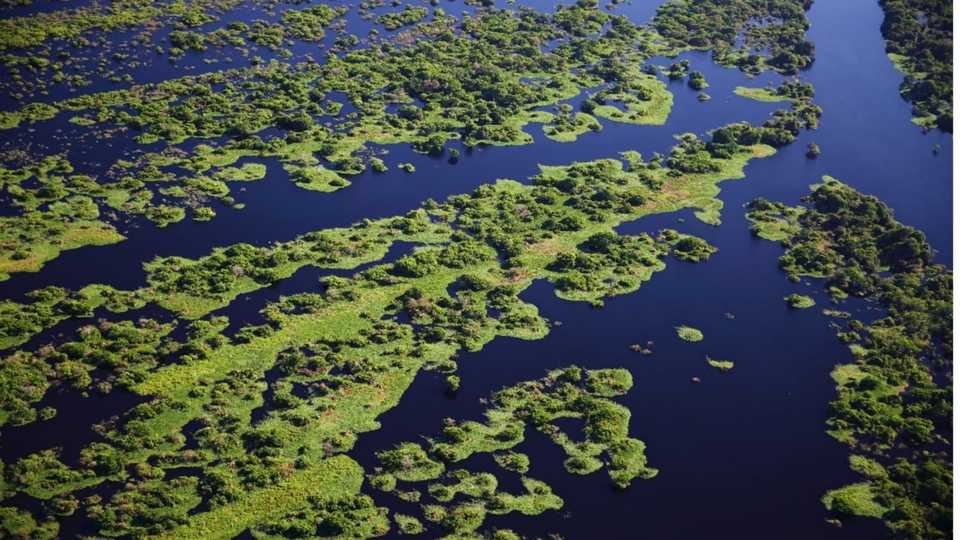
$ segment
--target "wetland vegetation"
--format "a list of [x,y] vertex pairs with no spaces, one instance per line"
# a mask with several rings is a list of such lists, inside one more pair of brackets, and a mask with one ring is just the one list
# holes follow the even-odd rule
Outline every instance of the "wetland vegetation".
[[[805,131],[818,129],[823,111],[805,77],[815,60],[816,46],[807,38],[809,0],[671,0],[646,25],[630,19],[627,2],[560,2],[548,9],[486,2],[143,1],[50,4],[33,0],[0,0],[0,538],[373,538],[392,534],[519,539],[528,523],[544,520],[562,536],[563,522],[595,478],[622,499],[666,479],[657,458],[648,463],[645,421],[664,412],[631,406],[646,374],[587,356],[535,361],[550,367],[504,372],[486,381],[461,366],[496,340],[544,340],[560,323],[541,312],[548,301],[534,293],[540,286],[560,300],[608,308],[670,267],[706,271],[729,251],[679,218],[676,225],[645,227],[659,215],[690,211],[704,226],[720,226],[722,181],[743,178],[749,165],[793,144]],[[746,205],[753,235],[781,243],[780,267],[792,281],[821,280],[832,302],[866,298],[884,310],[870,322],[842,310],[824,310],[851,349],[849,364],[837,365],[836,398],[829,406],[828,434],[849,448],[849,468],[861,478],[821,496],[829,517],[882,519],[898,538],[944,538],[951,528],[952,271],[938,263],[922,232],[897,222],[887,206],[827,176],[800,206],[758,199]],[[901,93],[913,102],[918,123],[943,129],[952,121],[944,21],[951,16],[925,0],[882,1],[888,53],[906,77]],[[309,201],[319,216],[334,205],[361,205],[364,219],[317,225],[317,215],[282,216],[299,220],[294,232],[265,239],[244,236],[271,223],[262,210],[288,213],[272,192]],[[66,286],[62,262],[127,250],[143,270],[120,282],[73,267],[81,278]],[[722,332],[692,314],[666,322],[667,340],[693,352],[708,344],[727,359]],[[769,108],[749,122],[739,115],[693,132],[667,126],[681,102],[722,119],[713,101]],[[368,440],[403,402],[444,403],[423,413],[433,424],[411,424],[413,432],[372,446]],[[544,149],[550,162],[508,178],[486,177],[466,184],[489,157]],[[395,182],[422,190],[424,179],[449,185],[409,207],[373,199],[391,198]],[[615,130],[633,139],[600,157],[580,152]],[[144,241],[193,243],[203,250],[135,251]],[[795,310],[813,307],[819,300],[795,292],[782,299]],[[724,384],[750,373],[750,356],[737,358],[737,372],[724,376]],[[735,362],[706,356],[707,367],[727,373]],[[648,440],[662,458],[671,441]],[[930,29],[921,40],[907,40],[917,25]],[[630,347],[647,356],[654,341]],[[559,476],[545,473],[553,455]]]
[[[795,224],[778,228],[785,250],[779,264],[791,278],[806,276],[821,278],[824,287],[834,298],[859,297],[878,302],[884,315],[872,322],[849,316],[837,336],[850,345],[850,362],[836,366],[832,374],[838,395],[830,405],[829,434],[850,448],[850,468],[864,479],[860,482],[832,490],[822,498],[826,507],[842,519],[858,516],[883,519],[896,536],[904,538],[948,538],[952,530],[952,468],[949,446],[952,412],[952,300],[952,271],[932,261],[933,253],[922,232],[898,222],[889,208],[874,197],[863,194],[829,176],[813,188],[801,210],[790,213]],[[782,205],[754,201],[753,208],[787,208]],[[804,296],[789,299],[794,306]]]
[[[358,507],[379,514],[360,498],[346,504],[341,497],[361,497],[362,472],[346,454],[360,433],[377,428],[376,416],[394,406],[421,367],[454,374],[456,351],[479,349],[498,334],[536,340],[549,330],[536,308],[517,296],[537,278],[553,282],[560,297],[602,305],[604,298],[633,291],[663,268],[669,253],[691,253],[683,244],[692,237],[669,231],[657,236],[615,234],[612,227],[647,214],[692,207],[716,211],[719,180],[740,177],[748,160],[773,154],[771,146],[709,142],[685,135],[668,158],[595,161],[543,168],[530,185],[504,180],[400,216],[307,234],[263,249],[239,243],[196,260],[173,257],[156,259],[145,267],[148,288],[130,292],[94,284],[80,291],[42,290],[18,308],[36,314],[37,326],[66,317],[90,317],[93,307],[114,302],[117,312],[150,301],[177,316],[170,324],[142,318],[137,324],[104,321],[78,329],[79,340],[13,354],[4,365],[2,421],[13,426],[45,421],[53,412],[38,408],[51,387],[139,394],[148,400],[120,416],[97,425],[95,441],[82,448],[80,461],[73,465],[51,449],[12,462],[4,483],[8,491],[50,501],[93,486],[122,482],[126,485],[109,497],[86,500],[83,511],[107,534],[188,537],[241,532],[250,526],[269,536],[289,523],[288,512],[341,512]],[[644,466],[643,443],[626,437],[626,408],[596,399],[597,410],[579,407],[568,415],[585,414],[587,446],[550,432],[570,456],[566,467],[580,475],[598,469],[597,454],[607,448],[611,480],[624,488],[634,477],[654,474]],[[283,297],[261,309],[264,324],[245,326],[228,336],[224,317],[204,317],[241,293],[266,286],[305,265],[347,268],[382,257],[392,241],[419,242],[423,247],[391,263],[373,266],[350,277],[324,277],[321,291]],[[559,504],[544,485],[529,478],[526,495],[495,495],[486,505],[489,512],[554,508]],[[583,389],[597,396],[612,396],[630,387],[629,373],[618,371],[583,373]],[[479,508],[473,503],[423,516],[451,530],[473,530],[483,519]],[[395,478],[404,481],[436,477],[439,466],[408,444],[396,458],[413,466]],[[469,436],[462,444],[433,446],[432,450],[455,462],[473,452]],[[182,467],[204,471],[167,480],[164,471]],[[714,249],[698,239],[692,251]],[[254,420],[255,410],[268,407],[267,416]],[[374,483],[387,487],[394,482],[382,477]],[[562,380],[578,380],[574,368]],[[737,130],[765,129],[738,124]],[[503,439],[494,449],[510,449]]]
[[901,95],[913,104],[914,122],[927,128],[937,127],[943,131],[953,131],[953,77],[952,4],[933,0],[880,0],[884,13],[884,20],[881,28],[887,45],[887,53],[893,63],[905,76],[900,88]]
[[[371,167],[382,172],[384,165],[372,145],[408,143],[418,152],[443,156],[447,142],[461,140],[468,146],[529,144],[533,139],[522,128],[529,123],[541,123],[548,138],[571,143],[581,134],[602,128],[596,117],[633,124],[664,124],[672,104],[672,95],[661,81],[640,69],[642,62],[663,50],[651,33],[584,1],[547,16],[530,10],[488,10],[459,22],[439,10],[414,31],[424,38],[403,46],[388,42],[357,48],[319,64],[314,61],[287,63],[277,61],[76,97],[0,113],[0,126],[44,123],[69,112],[74,119],[106,128],[133,131],[141,145],[167,144],[132,161],[121,159],[109,166],[102,178],[73,174],[74,166],[62,157],[50,156],[38,166],[18,152],[7,156],[3,182],[23,214],[0,217],[0,275],[36,270],[63,250],[124,240],[117,228],[121,216],[142,216],[162,227],[190,216],[199,222],[216,218],[215,204],[237,209],[232,184],[263,179],[262,164],[235,165],[241,157],[278,158],[298,187],[331,192],[351,185],[349,178]],[[599,90],[591,96],[592,112],[572,112],[564,101],[591,87]],[[344,12],[320,6],[308,10],[322,27]],[[394,14],[417,24],[426,8],[410,8]],[[201,142],[188,151],[177,145],[188,140],[212,141],[226,137],[225,143]],[[265,139],[258,135],[268,129],[284,129],[286,136]],[[561,43],[546,53],[541,45],[554,41]],[[556,104],[556,114],[539,109]],[[408,172],[415,172],[413,164],[400,164]]]

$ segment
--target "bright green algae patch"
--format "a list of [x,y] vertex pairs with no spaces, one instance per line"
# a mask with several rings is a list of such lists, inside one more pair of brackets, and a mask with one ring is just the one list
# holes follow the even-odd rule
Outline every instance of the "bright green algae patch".
[[815,97],[815,90],[811,83],[802,82],[797,78],[785,79],[776,87],[771,84],[766,87],[755,87],[737,86],[734,90],[734,94],[746,98],[765,103],[790,102],[795,109],[802,108],[805,103],[809,103]]
[[736,95],[762,102],[778,102],[787,101],[791,98],[787,96],[777,94],[772,88],[764,88],[737,86],[734,91]]
[[725,360],[720,360],[712,358],[707,355],[707,364],[712,367],[720,371],[728,371],[734,368],[735,363],[733,361]]
[[675,328],[677,336],[681,339],[688,342],[698,342],[704,339],[703,333],[698,329],[691,327],[682,325]]
[[[613,227],[652,213],[713,204],[719,180],[740,177],[747,160],[772,154],[767,146],[724,147],[723,158],[709,157],[712,146],[687,138],[665,163],[632,161],[628,171],[620,161],[605,160],[544,169],[529,186],[506,180],[399,217],[311,234],[264,249],[239,244],[194,261],[178,258],[160,259],[148,267],[150,288],[136,293],[90,288],[78,304],[84,308],[112,301],[121,309],[142,297],[198,318],[240,293],[268,285],[306,263],[348,268],[383,255],[394,237],[419,241],[423,247],[393,263],[375,266],[351,277],[324,277],[322,292],[289,296],[263,308],[265,324],[243,328],[231,339],[221,333],[227,321],[217,318],[190,323],[183,342],[166,337],[170,329],[150,323],[93,334],[83,346],[65,345],[40,353],[21,352],[17,374],[36,377],[39,388],[69,382],[110,392],[105,381],[151,398],[102,428],[103,442],[87,445],[81,464],[73,469],[60,462],[55,451],[35,455],[5,468],[5,489],[48,500],[103,481],[127,485],[114,495],[88,507],[100,529],[126,535],[148,530],[175,537],[204,535],[213,530],[236,531],[290,512],[339,514],[356,505],[364,515],[381,515],[361,498],[350,504],[312,499],[303,486],[337,481],[346,500],[357,497],[352,462],[341,454],[352,447],[358,433],[379,428],[376,417],[396,405],[420,368],[456,369],[451,357],[459,350],[477,350],[498,335],[537,340],[548,332],[547,323],[517,295],[536,279],[552,280],[563,297],[600,303],[606,297],[633,291],[662,267],[676,240],[617,235]],[[629,389],[629,379],[614,371],[586,373],[576,387],[592,396],[592,406],[578,411],[587,421],[584,443],[554,430],[549,435],[568,455],[567,469],[582,474],[598,469],[597,455],[605,451],[612,481],[625,486],[633,477],[653,474],[645,465],[642,443],[626,436],[627,409],[606,399]],[[545,487],[530,479],[527,494],[506,494],[490,507],[534,511],[557,506]],[[20,423],[33,420],[24,412],[43,395],[6,376],[4,411],[18,411]],[[457,531],[478,520],[478,507],[457,507],[438,520]],[[449,446],[455,454],[508,447],[473,437],[471,446]],[[107,378],[91,369],[101,365],[99,352],[119,346]],[[706,173],[682,171],[693,154],[716,164]],[[203,469],[170,481],[161,480],[164,470],[182,467]],[[42,300],[51,306],[76,301],[65,292]],[[210,508],[192,516],[185,513],[203,498]],[[163,512],[153,505],[170,497],[180,502]],[[196,449],[184,447],[188,432],[198,441]],[[269,411],[254,423],[254,410],[265,405]],[[389,320],[402,314],[418,326]],[[72,310],[54,312],[54,317],[72,317]],[[143,347],[127,346],[136,335]],[[594,282],[592,275],[615,277]],[[267,382],[268,370],[279,371]]]
[[807,309],[816,305],[815,300],[809,296],[793,293],[784,298],[784,300],[792,309]]

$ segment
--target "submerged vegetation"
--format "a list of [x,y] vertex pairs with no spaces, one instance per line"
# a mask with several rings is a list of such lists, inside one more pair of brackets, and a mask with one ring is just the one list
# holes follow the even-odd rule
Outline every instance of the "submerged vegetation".
[[[952,465],[949,443],[952,431],[952,271],[932,261],[934,253],[921,232],[896,221],[891,210],[874,197],[865,195],[828,176],[807,198],[803,211],[793,212],[793,226],[780,229],[785,250],[779,264],[790,276],[819,276],[835,298],[851,296],[875,300],[885,314],[871,323],[850,316],[838,336],[850,345],[853,362],[835,367],[832,376],[837,385],[837,399],[830,403],[829,434],[850,448],[850,467],[864,477],[863,481],[828,492],[822,502],[838,517],[863,516],[883,519],[898,538],[948,538],[952,530]],[[778,203],[756,203],[752,206],[765,213],[767,208],[786,208]]]

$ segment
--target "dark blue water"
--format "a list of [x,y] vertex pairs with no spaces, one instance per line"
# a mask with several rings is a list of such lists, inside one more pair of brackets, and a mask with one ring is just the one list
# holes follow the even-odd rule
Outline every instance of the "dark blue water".
[[[717,228],[697,222],[690,211],[647,217],[619,228],[625,235],[671,227],[701,236],[721,249],[708,263],[690,264],[674,260],[636,293],[609,300],[602,309],[556,299],[549,283],[537,282],[522,295],[550,319],[562,322],[542,341],[499,338],[479,352],[460,356],[461,392],[450,398],[438,374],[421,373],[398,406],[381,417],[382,429],[361,435],[352,456],[368,467],[375,451],[438,432],[442,418],[479,419],[483,409],[478,400],[499,388],[542,375],[545,370],[574,363],[586,367],[628,367],[636,384],[622,402],[632,410],[631,435],[647,442],[650,465],[661,470],[655,480],[636,481],[628,491],[613,491],[604,471],[582,478],[564,473],[562,451],[534,432],[519,449],[532,455],[531,476],[548,482],[566,502],[563,510],[532,518],[514,516],[490,517],[488,525],[512,528],[531,537],[557,532],[568,538],[796,538],[876,538],[883,534],[879,522],[852,522],[839,529],[829,526],[819,498],[827,490],[856,480],[846,467],[847,451],[824,433],[827,403],[835,396],[829,370],[850,358],[819,309],[832,306],[818,283],[792,284],[775,268],[780,246],[750,237],[741,206],[757,196],[794,203],[827,173],[889,203],[901,221],[924,230],[942,262],[952,266],[951,205],[952,136],[939,132],[923,133],[910,122],[910,107],[896,92],[901,79],[886,57],[879,30],[882,14],[874,0],[823,1],[810,9],[810,39],[817,44],[817,61],[800,78],[814,83],[824,113],[820,127],[769,158],[750,163],[746,178],[722,183],[723,224]],[[202,256],[215,247],[241,241],[262,245],[324,227],[344,226],[361,219],[403,214],[426,198],[441,199],[502,177],[521,180],[537,172],[537,165],[610,157],[629,149],[648,155],[669,150],[676,132],[700,133],[733,121],[761,122],[777,105],[756,103],[731,94],[736,85],[762,86],[780,78],[770,74],[749,81],[736,71],[714,66],[706,54],[689,54],[694,69],[705,72],[712,100],[701,104],[683,82],[671,84],[675,105],[666,126],[633,126],[604,122],[604,129],[568,145],[547,140],[536,124],[527,128],[536,141],[529,146],[464,149],[459,164],[414,153],[405,145],[386,147],[391,172],[352,177],[353,185],[331,195],[305,191],[292,184],[278,162],[268,160],[268,177],[233,195],[247,207],[238,211],[220,207],[212,223],[178,223],[161,230],[147,223],[124,231],[130,240],[116,245],[65,252],[37,274],[18,275],[0,285],[2,296],[10,299],[48,283],[76,287],[99,281],[130,289],[144,284],[140,265],[156,255]],[[259,322],[257,311],[274,297],[313,288],[321,271],[305,269],[277,287],[246,295],[223,311],[235,325]],[[636,1],[616,9],[640,23],[650,18],[658,2]],[[792,292],[812,295],[819,304],[814,310],[790,311],[781,298]],[[677,340],[673,328],[681,323],[702,329],[706,340],[693,344]],[[705,355],[736,361],[734,370],[723,374],[706,365]],[[817,142],[824,151],[818,161],[804,158],[806,143]],[[630,352],[629,345],[654,341],[652,356]],[[870,318],[866,305],[849,303],[839,307]],[[418,171],[411,176],[394,168],[400,162],[414,162]],[[494,470],[483,455],[467,462],[472,467]],[[378,495],[378,501],[414,513],[391,498]],[[518,483],[499,472],[507,489],[519,491]],[[536,2],[533,7],[549,9],[551,2]],[[114,152],[102,148],[104,161]]]

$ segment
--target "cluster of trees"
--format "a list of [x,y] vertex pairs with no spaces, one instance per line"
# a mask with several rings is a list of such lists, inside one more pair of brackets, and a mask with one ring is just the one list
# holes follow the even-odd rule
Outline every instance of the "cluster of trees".
[[[768,66],[782,73],[795,73],[814,62],[815,46],[805,38],[809,25],[805,12],[812,4],[812,0],[706,0],[702,1],[682,0],[661,4],[652,22],[658,32],[678,46],[713,50],[718,61],[736,65],[744,71],[756,72]],[[743,45],[738,45],[738,38],[743,38]]]
[[815,96],[815,92],[813,84],[808,82],[803,82],[797,78],[784,80],[776,89],[776,94],[782,96],[788,97],[792,100],[812,100]]
[[871,296],[877,293],[883,271],[912,272],[920,270],[929,265],[933,257],[933,252],[921,231],[904,225],[896,221],[891,210],[875,197],[863,195],[835,180],[828,180],[808,196],[809,209],[798,216],[800,231],[788,241],[787,251],[781,258],[781,267],[793,276],[808,275],[829,277],[829,283],[858,296]]
[[357,233],[347,240],[341,235],[324,232],[309,233],[293,241],[279,244],[269,247],[259,247],[241,243],[215,251],[209,255],[195,260],[189,260],[178,257],[158,257],[146,264],[148,284],[161,295],[174,294],[213,299],[220,298],[228,293],[235,292],[238,286],[251,280],[263,284],[272,283],[287,276],[294,269],[307,264],[333,264],[350,257],[360,257],[384,245],[388,241],[376,231],[388,234],[406,231],[414,234],[422,229],[423,224],[414,218],[400,217],[382,227],[368,228],[362,224],[355,226]]
[[580,251],[573,253],[560,253],[548,267],[551,270],[563,274],[554,281],[558,289],[567,292],[593,292],[616,288],[616,281],[623,281],[619,286],[631,286],[635,284],[636,277],[651,269],[657,269],[661,267],[660,259],[667,254],[668,248],[652,239],[649,235],[624,236],[609,232],[594,234],[579,246]]
[[802,129],[814,129],[818,126],[822,110],[819,106],[808,100],[793,100],[791,110],[778,109],[760,126],[755,126],[745,123],[731,124],[715,130],[711,132],[712,138],[706,149],[715,157],[729,156],[731,151],[735,150],[732,144],[747,145],[762,143],[775,147],[782,147],[795,141]]
[[[870,467],[854,466],[869,482],[869,496],[881,507],[880,515],[899,539],[948,538],[952,532],[952,469],[949,445],[952,434],[952,271],[932,262],[933,252],[922,232],[897,222],[889,208],[874,197],[863,194],[831,178],[808,196],[806,210],[795,217],[800,229],[784,240],[786,248],[780,264],[792,275],[822,275],[834,296],[852,295],[876,299],[886,314],[869,325],[852,318],[842,338],[853,343],[856,364],[837,367],[838,398],[830,404],[830,433],[864,456],[851,463],[869,462]],[[864,512],[847,498],[833,496],[830,509],[842,515]]]
[[427,16],[428,12],[427,8],[420,6],[413,6],[407,5],[400,11],[386,13],[377,17],[377,22],[381,24],[388,30],[395,30],[401,27],[415,24],[423,19]]
[[709,85],[707,82],[703,73],[698,71],[695,71],[690,73],[688,81],[688,86],[695,90],[702,90],[706,89]]
[[260,248],[247,244],[237,244],[196,261],[187,261],[174,257],[156,259],[149,264],[149,284],[162,293],[184,293],[200,297],[216,297],[233,290],[238,281],[247,278],[266,284],[275,281],[281,277],[276,273],[278,269],[291,260],[290,256],[307,258],[308,254],[290,250],[275,250]]
[[901,94],[913,103],[914,115],[920,117],[934,116],[937,127],[945,131],[952,131],[953,67],[952,4],[941,0],[881,0],[880,4],[885,12],[881,30],[886,40],[886,51],[895,55],[894,61],[906,75],[900,89]]
[[271,537],[294,538],[366,538],[386,535],[390,528],[387,508],[377,506],[372,498],[366,495],[355,495],[342,499],[331,499],[315,496],[309,497],[307,508],[295,515],[261,524],[254,529],[257,535],[267,535]]

